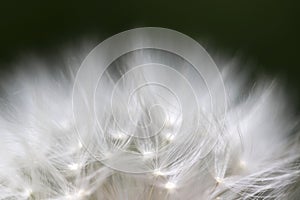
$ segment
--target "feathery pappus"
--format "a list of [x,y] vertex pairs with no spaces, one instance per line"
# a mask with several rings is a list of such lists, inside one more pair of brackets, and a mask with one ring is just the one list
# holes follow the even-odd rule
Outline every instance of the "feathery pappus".
[[54,200],[77,199],[129,200],[200,199],[206,200],[237,199],[298,199],[300,195],[300,151],[298,121],[294,118],[284,90],[278,81],[262,79],[252,80],[246,70],[237,70],[243,68],[234,59],[217,66],[201,45],[187,36],[172,30],[160,28],[138,28],[121,33],[106,40],[92,50],[84,60],[86,53],[80,53],[76,49],[65,55],[60,55],[65,62],[55,69],[48,63],[37,59],[23,60],[14,72],[1,80],[0,145],[0,199],[50,199]]

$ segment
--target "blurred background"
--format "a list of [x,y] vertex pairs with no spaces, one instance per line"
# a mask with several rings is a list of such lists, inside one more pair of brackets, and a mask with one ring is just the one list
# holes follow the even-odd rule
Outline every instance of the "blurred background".
[[298,54],[299,42],[300,13],[295,1],[289,0],[234,0],[200,0],[192,2],[188,1],[123,1],[117,2],[103,1],[21,1],[10,0],[0,2],[0,60],[1,72],[9,70],[12,63],[28,52],[33,52],[43,57],[52,56],[66,44],[75,43],[83,38],[96,38],[96,44],[116,33],[136,27],[149,26],[165,27],[179,31],[192,37],[200,42],[213,57],[221,51],[228,59],[238,56],[242,59],[241,66],[245,61],[245,66],[251,68],[258,73],[264,73],[276,76],[280,76],[287,86],[289,92],[299,103],[300,85],[300,70]]

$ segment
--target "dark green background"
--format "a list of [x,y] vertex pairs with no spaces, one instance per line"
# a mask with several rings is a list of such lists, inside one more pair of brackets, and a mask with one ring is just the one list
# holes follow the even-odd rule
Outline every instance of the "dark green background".
[[225,52],[227,57],[232,57],[241,51],[244,59],[254,61],[253,67],[261,71],[283,77],[287,84],[292,96],[300,92],[300,69],[298,56],[299,48],[299,33],[298,29],[300,16],[296,1],[286,0],[238,0],[234,1],[230,0],[180,1],[124,1],[120,2],[98,1],[2,1],[0,16],[0,63],[2,68],[7,68],[9,64],[25,52],[37,52],[41,54],[54,54],[64,44],[91,35],[96,36],[100,41],[121,31],[140,26],[156,26],[174,29],[201,41],[211,54],[219,50]]

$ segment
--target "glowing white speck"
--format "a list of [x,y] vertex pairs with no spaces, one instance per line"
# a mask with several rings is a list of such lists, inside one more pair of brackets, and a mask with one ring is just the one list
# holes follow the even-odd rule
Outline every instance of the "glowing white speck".
[[128,138],[129,137],[125,134],[121,132],[115,132],[117,133],[112,133],[112,137],[115,139],[120,140],[124,140]]
[[169,190],[171,190],[177,187],[176,186],[175,184],[171,182],[167,182],[165,185],[165,188]]
[[176,124],[177,116],[170,114],[169,115],[167,120],[166,121],[166,125],[168,126],[172,126],[175,122]]
[[85,190],[81,189],[79,191],[73,194],[68,193],[67,192],[65,196],[67,200],[68,199],[73,199],[71,200],[76,199],[77,199],[82,197],[88,194],[87,193]]
[[156,176],[164,176],[164,173],[161,171],[157,169],[158,170],[154,170],[153,174]]
[[89,194],[86,190],[82,189],[81,189],[76,193],[76,197],[80,198],[84,196],[89,195]]
[[79,140],[78,145],[78,146],[80,150],[83,146],[81,142]]
[[65,195],[66,199],[72,199],[72,195],[68,193]]
[[175,113],[177,114],[169,114],[169,115],[165,122],[166,127],[168,128],[176,126],[181,122],[180,117],[180,113]]
[[215,179],[217,183],[222,183],[223,181],[223,179],[219,177],[216,177]]
[[146,151],[142,153],[144,157],[148,157],[153,155],[153,152],[151,151]]
[[246,162],[242,160],[240,160],[239,164],[241,168],[245,168],[246,166]]
[[76,163],[71,163],[73,164],[69,164],[68,167],[70,170],[74,171],[79,169],[80,168],[80,164]]
[[70,129],[71,127],[71,122],[66,120],[62,121],[61,122],[61,127],[64,129]]
[[175,136],[175,135],[171,133],[167,133],[165,136],[165,138],[169,141],[170,141],[174,140]]
[[24,192],[24,196],[27,198],[31,196],[33,191],[31,190],[33,189],[26,189]]

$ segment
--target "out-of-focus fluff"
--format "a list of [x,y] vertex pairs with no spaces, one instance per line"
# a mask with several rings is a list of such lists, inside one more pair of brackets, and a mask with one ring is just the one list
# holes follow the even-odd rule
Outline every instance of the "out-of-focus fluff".
[[[132,119],[117,109],[123,99],[117,96],[112,108],[100,108],[99,121],[106,126],[102,134],[90,134],[99,132],[91,119],[85,116],[74,124],[72,105],[72,92],[74,81],[74,75],[80,63],[51,70],[50,64],[30,60],[25,71],[21,66],[11,75],[1,80],[0,119],[0,199],[105,199],[109,200],[188,199],[298,199],[300,195],[300,157],[299,134],[296,124],[289,111],[290,107],[286,102],[281,88],[276,81],[257,80],[250,88],[246,73],[239,73],[234,66],[219,66],[227,92],[227,111],[225,116],[206,117],[205,108],[211,102],[204,96],[201,105],[203,112],[199,114],[192,107],[188,109],[191,119],[180,118],[170,101],[162,103],[168,114],[152,105],[157,100],[163,102],[163,97],[159,96],[155,86],[135,93],[128,109],[134,119]],[[144,132],[137,133],[140,137],[124,133],[112,122],[113,118],[106,109],[115,109],[115,113],[123,125],[135,122],[146,125],[149,121],[148,111],[154,108],[150,121],[165,121],[164,126],[154,136]],[[111,90],[123,73],[121,64],[115,63],[116,71],[107,71],[101,83],[104,89],[96,99],[105,104],[105,90]],[[129,79],[120,83],[115,94],[120,95],[141,79],[147,79],[153,76],[167,77],[171,74],[151,74],[148,69],[147,73],[140,71]],[[143,162],[146,168],[144,173],[132,173],[139,162]],[[177,127],[182,120],[191,122],[184,128]],[[76,127],[86,130],[87,134],[83,133],[78,137]],[[199,120],[201,125],[195,132],[193,122]],[[117,165],[126,170],[122,171],[110,167]],[[193,87],[195,92],[201,94],[201,88]],[[181,88],[180,82],[174,81],[174,86]],[[187,97],[181,104],[189,104]],[[150,59],[156,58],[155,51]],[[209,88],[218,91],[222,88]],[[176,117],[172,119],[172,111]],[[198,115],[198,120],[192,118]]]

